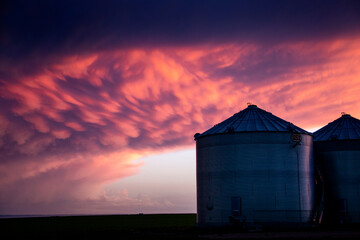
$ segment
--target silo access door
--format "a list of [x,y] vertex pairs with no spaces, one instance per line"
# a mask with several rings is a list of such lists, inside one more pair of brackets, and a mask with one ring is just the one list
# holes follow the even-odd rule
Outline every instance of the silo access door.
[[230,217],[230,222],[237,223],[243,222],[242,221],[242,201],[241,197],[236,196],[232,196],[234,197],[231,197],[231,205],[232,215]]

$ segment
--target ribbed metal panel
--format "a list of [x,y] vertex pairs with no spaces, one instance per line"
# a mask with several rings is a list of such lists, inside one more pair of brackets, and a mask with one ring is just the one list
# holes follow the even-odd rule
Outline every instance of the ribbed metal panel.
[[314,133],[314,141],[318,141],[339,140],[343,140],[360,139],[360,120],[357,119],[348,114],[343,114],[341,117],[330,123],[324,127],[320,129]]
[[259,108],[255,105],[249,105],[247,108],[235,114],[231,117],[220,123],[211,128],[203,133],[194,137],[197,138],[203,136],[217,134],[232,132],[287,132],[290,130],[293,132],[309,134],[308,132],[280,118],[275,116],[269,112],[266,111]]
[[[240,112],[236,118],[231,118],[218,125],[211,131],[207,131],[200,137],[196,137],[197,161],[197,197],[198,225],[227,225],[235,222],[256,223],[307,223],[311,221],[314,207],[314,176],[312,135],[295,126],[289,128],[289,123],[270,114],[256,107],[247,107],[255,110]],[[233,126],[236,130],[232,132],[223,132],[228,126]],[[292,138],[295,134],[299,138]]]
[[345,113],[343,116],[314,133],[315,138],[314,141],[315,159],[319,164],[324,177],[325,197],[324,222],[336,223],[349,222],[360,223],[360,133],[360,120],[354,118]]

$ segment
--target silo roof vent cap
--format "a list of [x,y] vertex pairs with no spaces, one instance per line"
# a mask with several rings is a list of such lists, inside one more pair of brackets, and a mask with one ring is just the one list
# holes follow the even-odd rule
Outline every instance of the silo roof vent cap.
[[351,117],[351,115],[345,112],[343,112],[341,113],[342,117]]
[[257,108],[257,105],[254,104],[250,102],[247,103],[249,109],[250,108]]

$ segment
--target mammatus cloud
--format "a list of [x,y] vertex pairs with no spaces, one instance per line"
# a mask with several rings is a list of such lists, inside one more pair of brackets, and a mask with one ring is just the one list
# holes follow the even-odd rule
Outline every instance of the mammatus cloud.
[[0,78],[0,213],[13,213],[42,211],[46,214],[55,204],[59,213],[75,212],[84,213],[90,209],[95,213],[115,208],[121,211],[142,205],[162,209],[174,206],[169,200],[159,201],[145,197],[131,198],[124,192],[103,192],[106,184],[137,173],[142,164],[136,161],[139,157],[171,149],[193,146],[193,133],[201,132],[247,106],[246,102],[250,101],[271,112],[303,128],[319,127],[336,118],[343,110],[359,117],[355,109],[359,109],[360,75],[360,37],[338,38],[319,41],[296,41],[276,43],[272,45],[255,43],[232,43],[158,47],[117,48],[89,51],[85,53],[56,55],[35,63],[25,60],[15,65],[2,66]]

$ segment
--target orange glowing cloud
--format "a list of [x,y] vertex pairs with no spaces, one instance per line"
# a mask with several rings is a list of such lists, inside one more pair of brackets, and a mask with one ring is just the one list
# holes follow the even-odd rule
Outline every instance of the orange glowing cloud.
[[249,101],[305,129],[319,127],[336,118],[343,110],[359,118],[360,114],[354,111],[360,107],[359,95],[360,89],[360,38],[327,40],[315,44],[311,42],[283,43],[267,47],[254,44],[224,44],[182,47],[122,49],[95,52],[89,55],[66,56],[55,63],[51,62],[41,71],[29,74],[14,74],[13,81],[0,79],[0,99],[3,104],[0,114],[0,153],[3,159],[0,163],[0,202],[10,207],[8,200],[19,196],[18,201],[38,202],[63,200],[65,192],[66,200],[73,199],[81,200],[98,198],[130,200],[122,192],[112,196],[101,194],[106,184],[137,173],[142,164],[135,162],[139,157],[164,150],[192,146],[194,133],[203,131],[244,108]]

